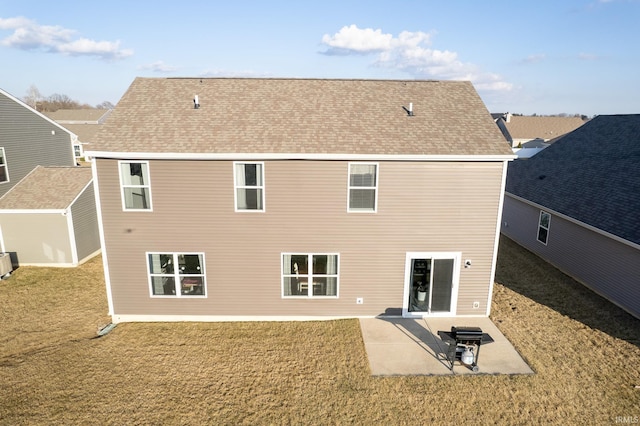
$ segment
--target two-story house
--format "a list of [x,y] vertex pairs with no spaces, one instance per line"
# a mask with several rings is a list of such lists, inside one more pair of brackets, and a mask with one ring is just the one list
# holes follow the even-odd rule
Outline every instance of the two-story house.
[[318,319],[388,315],[412,317],[433,316],[488,316],[490,309],[507,164],[514,156],[472,85],[467,82],[291,79],[183,78],[138,78],[133,82],[97,135],[87,155],[93,158],[109,310],[114,321],[201,321],[263,319]]

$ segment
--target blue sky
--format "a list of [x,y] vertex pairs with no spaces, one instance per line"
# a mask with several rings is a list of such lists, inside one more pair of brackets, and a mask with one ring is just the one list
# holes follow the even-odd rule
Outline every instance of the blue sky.
[[45,96],[60,93],[83,103],[117,102],[135,77],[191,77],[218,76],[395,79],[452,79],[472,81],[490,111],[532,114],[597,114],[640,113],[640,0],[591,0],[471,1],[414,0],[234,1],[66,1],[0,0],[0,88],[22,99],[32,84]]

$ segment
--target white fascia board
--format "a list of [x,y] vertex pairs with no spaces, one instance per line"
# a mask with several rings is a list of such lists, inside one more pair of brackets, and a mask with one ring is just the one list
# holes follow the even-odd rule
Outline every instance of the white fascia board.
[[85,155],[92,158],[130,159],[151,160],[155,159],[162,160],[253,160],[257,159],[270,160],[308,160],[329,161],[333,160],[346,161],[439,161],[446,162],[451,161],[486,162],[515,160],[517,155],[421,155],[399,154],[394,155],[382,154],[370,154],[308,153],[168,153],[134,152],[86,151],[85,151]]
[[64,215],[69,211],[66,209],[0,209],[0,214],[59,214]]
[[543,210],[551,214],[573,223],[579,226],[623,244],[627,245],[633,248],[640,250],[640,245],[608,232],[593,226],[562,213],[556,211],[545,206],[526,199],[508,192],[505,192],[505,196],[507,196],[541,210]]

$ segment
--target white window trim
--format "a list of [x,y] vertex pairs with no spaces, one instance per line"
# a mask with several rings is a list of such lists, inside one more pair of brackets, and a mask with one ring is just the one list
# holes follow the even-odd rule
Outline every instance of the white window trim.
[[[118,173],[120,185],[120,191],[122,206],[123,211],[132,212],[153,212],[153,206],[151,188],[151,170],[150,166],[149,161],[130,160],[119,160],[118,163]],[[148,183],[145,185],[125,185],[122,179],[121,164],[130,164],[133,163],[146,164],[148,172]],[[125,199],[124,190],[125,187],[147,188],[149,200],[149,209],[139,209],[127,208]]]
[[[341,262],[339,253],[312,253],[290,252],[282,252],[280,256],[281,280],[280,278],[281,298],[286,299],[314,299],[318,300],[331,299],[338,299],[340,290],[340,274]],[[318,275],[315,276],[330,277],[336,277],[336,296],[313,296],[313,291],[308,291],[308,295],[285,295],[284,288],[284,277],[292,277],[296,276],[289,273],[285,274],[283,257],[286,255],[307,255],[309,260],[308,264],[313,265],[312,257],[320,255],[336,256],[338,264],[336,274]],[[307,284],[309,289],[313,288],[313,281],[314,274],[308,272]]]
[[8,170],[7,160],[6,153],[4,147],[0,147],[0,151],[2,152],[2,157],[4,162],[3,164],[7,180],[3,182],[0,182],[0,184],[7,183],[11,182],[10,181],[10,178]]
[[[266,199],[265,170],[265,166],[264,162],[254,161],[233,161],[233,174],[234,196],[234,208],[235,212],[248,213],[261,213],[266,211],[266,205],[265,203]],[[261,179],[262,185],[256,186],[237,186],[237,167],[235,166],[240,165],[250,164],[261,165]],[[262,198],[261,201],[262,205],[262,209],[238,209],[238,189],[261,189]]]
[[[377,213],[378,191],[379,182],[380,174],[380,170],[379,163],[375,162],[348,162],[347,185],[347,212],[352,213]],[[351,186],[351,165],[372,165],[376,167],[375,184],[373,187],[365,187]],[[374,191],[374,206],[373,210],[355,209],[350,208],[350,192],[352,188],[355,189],[369,189]]]
[[[551,215],[548,211],[540,210],[538,225],[536,229],[536,240],[542,244],[546,246],[548,243],[549,235],[550,233]],[[539,237],[541,228],[545,230],[546,230],[546,237],[545,241],[541,241]],[[548,215],[549,218],[547,227],[543,226],[542,223],[542,219],[543,215]]]
[[[207,298],[207,288],[206,269],[205,267],[206,261],[204,252],[164,252],[154,251],[145,253],[145,262],[147,270],[149,294],[151,298],[196,298],[198,299]],[[202,262],[201,266],[202,272],[201,274],[193,274],[181,275],[184,276],[202,276],[203,280],[203,295],[183,295],[180,289],[180,283],[179,279],[181,276],[177,267],[174,267],[174,273],[173,273],[176,289],[176,295],[157,295],[153,293],[153,286],[152,277],[157,276],[168,276],[168,274],[152,274],[150,271],[149,256],[156,254],[169,254],[173,256],[173,264],[178,265],[177,259],[179,255],[198,255],[202,257]]]

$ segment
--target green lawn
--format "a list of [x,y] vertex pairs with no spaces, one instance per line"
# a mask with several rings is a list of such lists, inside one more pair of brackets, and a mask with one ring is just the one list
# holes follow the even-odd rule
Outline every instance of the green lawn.
[[0,424],[233,424],[509,424],[563,423],[572,424],[616,424],[616,417],[640,418],[640,356],[640,322],[590,292],[511,241],[502,238],[494,297],[492,319],[536,372],[535,376],[371,377],[357,320],[317,322],[120,324],[108,335],[95,339],[97,327],[108,322],[102,265],[99,257],[76,269],[21,267],[9,280],[0,282]]

